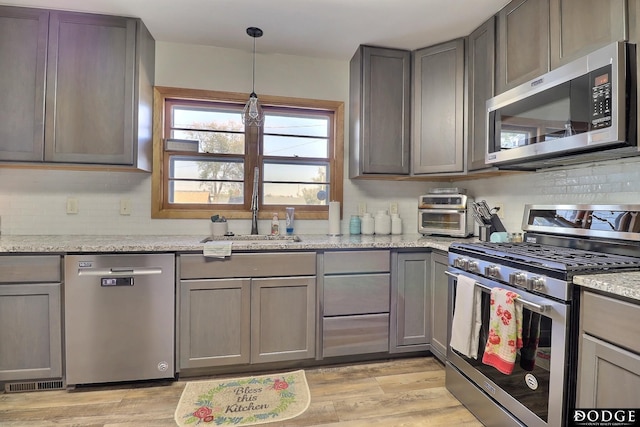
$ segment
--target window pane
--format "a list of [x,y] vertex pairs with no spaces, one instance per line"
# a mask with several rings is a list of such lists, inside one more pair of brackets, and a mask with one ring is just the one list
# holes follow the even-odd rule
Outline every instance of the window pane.
[[265,205],[326,205],[329,199],[328,186],[319,184],[274,184],[266,183],[264,186],[264,192],[263,201]]
[[328,158],[328,139],[306,138],[286,136],[282,136],[264,135],[264,155],[269,156],[292,157],[303,157]]
[[329,183],[329,164],[295,164],[269,163],[265,162],[264,167],[264,182],[290,182],[311,183],[315,182],[322,183]]
[[207,108],[192,106],[174,106],[172,110],[173,114],[171,128],[201,129],[209,129],[214,130],[227,129],[242,130],[243,126],[242,122],[241,109]]
[[189,181],[169,180],[169,199],[170,203],[190,204],[243,204],[243,183],[233,182],[201,182]]
[[245,151],[245,147],[244,134],[238,134],[222,132],[193,131],[185,130],[172,130],[171,138],[191,140],[195,140],[199,141],[199,152],[217,154],[236,154],[243,155]]
[[200,203],[223,204],[243,204],[243,194],[244,164],[242,160],[200,159],[179,156],[175,156],[170,159],[169,182],[169,199],[171,203]]
[[283,114],[267,113],[265,117],[264,128],[264,134],[299,135],[321,137],[329,137],[329,117],[323,117],[299,114],[294,115]]

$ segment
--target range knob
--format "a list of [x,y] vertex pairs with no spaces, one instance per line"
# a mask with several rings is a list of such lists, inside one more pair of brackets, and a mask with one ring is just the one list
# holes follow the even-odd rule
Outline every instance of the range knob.
[[455,258],[453,261],[453,263],[454,267],[459,268],[463,270],[465,270],[467,269],[469,264],[469,260],[465,258]]
[[471,272],[479,273],[480,270],[478,261],[469,261],[468,266],[468,271]]
[[485,268],[485,275],[489,277],[500,278],[500,270],[499,266],[495,265],[490,265]]
[[509,283],[512,285],[522,286],[526,286],[527,281],[526,274],[522,272],[514,272],[509,275]]
[[536,291],[544,291],[545,287],[545,281],[544,277],[541,277],[537,276],[539,277],[534,277],[530,279],[530,289]]

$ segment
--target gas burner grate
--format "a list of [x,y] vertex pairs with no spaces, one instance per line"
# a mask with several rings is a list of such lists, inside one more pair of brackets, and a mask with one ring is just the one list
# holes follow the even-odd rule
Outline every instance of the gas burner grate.
[[481,242],[477,243],[464,243],[451,245],[461,249],[460,253],[481,254],[493,258],[498,262],[501,260],[518,262],[541,267],[575,271],[584,271],[596,269],[609,269],[640,268],[640,258],[578,249],[530,243],[502,243]]

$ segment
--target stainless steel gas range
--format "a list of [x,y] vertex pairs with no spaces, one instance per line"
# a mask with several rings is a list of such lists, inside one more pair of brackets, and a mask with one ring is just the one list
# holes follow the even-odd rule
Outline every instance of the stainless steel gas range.
[[[579,298],[578,288],[573,285],[574,275],[640,269],[640,205],[526,205],[523,222],[524,243],[454,243],[449,249],[449,288],[454,296],[453,312],[455,317],[456,304],[463,305],[457,296],[458,283],[471,283],[475,290],[474,311],[478,312],[475,329],[471,339],[477,344],[477,355],[455,349],[449,344],[447,352],[446,387],[487,426],[521,425],[530,427],[566,425],[569,409],[575,408]],[[494,333],[492,327],[492,292],[496,287],[518,294],[514,301],[521,306],[522,331],[511,372],[506,374],[483,362],[485,349]]]

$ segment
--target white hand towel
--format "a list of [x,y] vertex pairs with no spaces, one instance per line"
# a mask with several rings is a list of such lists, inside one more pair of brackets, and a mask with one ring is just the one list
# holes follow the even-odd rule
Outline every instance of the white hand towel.
[[232,248],[232,241],[210,241],[205,243],[203,250],[203,255],[206,257],[219,258],[223,258],[231,256]]
[[452,348],[469,358],[477,359],[478,351],[479,332],[481,325],[481,290],[475,286],[475,280],[462,275],[457,275],[457,282],[455,304],[455,309],[452,323],[451,340],[450,344]]

